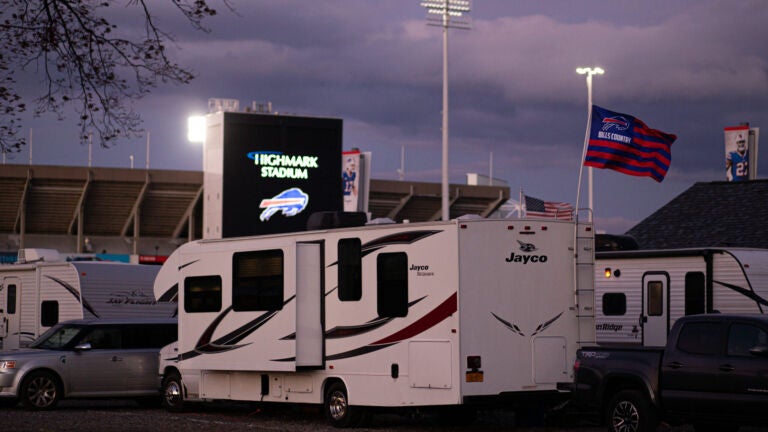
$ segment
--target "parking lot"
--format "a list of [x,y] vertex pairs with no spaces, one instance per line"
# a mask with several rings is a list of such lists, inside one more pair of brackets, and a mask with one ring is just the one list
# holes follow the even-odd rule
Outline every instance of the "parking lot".
[[[97,432],[140,431],[159,430],[165,432],[178,432],[305,431],[338,431],[326,423],[317,406],[260,405],[231,403],[216,403],[195,405],[187,412],[179,414],[169,413],[162,409],[146,409],[131,401],[62,401],[57,410],[45,412],[34,412],[25,410],[20,407],[0,409],[0,424],[3,430],[22,432],[57,432],[64,431]],[[354,430],[383,432],[390,431],[405,432],[428,431],[504,431],[515,430],[521,432],[596,432],[603,429],[593,426],[553,427],[517,427],[514,413],[499,410],[480,413],[476,421],[467,426],[442,425],[436,417],[428,415],[400,415],[385,413],[375,415],[367,426]]]
[[[58,432],[67,431],[90,432],[135,432],[155,430],[166,432],[243,432],[306,431],[327,432],[340,430],[328,425],[317,407],[288,405],[258,405],[242,403],[216,403],[193,405],[188,412],[179,414],[169,413],[162,409],[152,409],[142,408],[132,401],[108,400],[91,401],[81,400],[62,401],[57,410],[45,412],[28,411],[20,407],[0,409],[0,426],[3,430],[19,432]],[[559,426],[519,426],[512,412],[501,410],[482,411],[472,424],[464,426],[442,424],[436,417],[429,415],[398,415],[391,413],[377,413],[366,426],[353,430],[363,432],[414,432],[435,431],[496,432],[504,431],[527,432],[604,432],[604,428],[575,419]],[[693,432],[690,427],[684,426],[671,428],[661,425],[659,432]],[[767,428],[742,428],[742,432],[768,432]]]

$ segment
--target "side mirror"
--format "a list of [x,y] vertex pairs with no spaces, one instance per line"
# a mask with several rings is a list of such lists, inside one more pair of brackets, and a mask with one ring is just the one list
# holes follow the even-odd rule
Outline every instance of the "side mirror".
[[88,351],[92,349],[92,347],[91,343],[87,342],[85,343],[79,344],[74,347],[74,350],[77,351]]
[[751,355],[759,357],[768,357],[768,346],[762,345],[758,346],[756,346],[750,349],[749,351]]

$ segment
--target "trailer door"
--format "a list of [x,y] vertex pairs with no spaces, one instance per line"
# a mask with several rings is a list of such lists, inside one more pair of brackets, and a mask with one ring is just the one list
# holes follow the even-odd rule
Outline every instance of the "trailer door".
[[665,346],[667,337],[669,329],[669,277],[666,273],[650,272],[643,275],[643,309],[641,318],[643,330],[643,344],[646,346]]
[[298,243],[296,250],[296,340],[296,367],[323,367],[323,358],[322,288],[322,257],[321,244],[315,243]]
[[18,348],[20,345],[20,323],[21,283],[20,279],[16,277],[7,277],[3,279],[2,288],[0,291],[0,321],[0,338],[2,341],[2,346],[4,350]]

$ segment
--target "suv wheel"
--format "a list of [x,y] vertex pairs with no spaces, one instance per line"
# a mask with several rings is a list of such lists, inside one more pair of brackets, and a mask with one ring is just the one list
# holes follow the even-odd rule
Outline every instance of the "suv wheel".
[[20,389],[21,401],[23,405],[27,408],[35,410],[47,410],[52,409],[56,406],[62,395],[62,388],[57,377],[49,372],[40,371],[30,373],[23,381]]

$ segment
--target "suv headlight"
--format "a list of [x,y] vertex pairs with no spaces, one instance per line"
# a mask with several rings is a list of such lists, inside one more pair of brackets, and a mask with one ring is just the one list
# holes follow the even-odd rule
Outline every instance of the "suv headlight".
[[14,369],[16,366],[16,361],[12,360],[0,360],[0,369]]

